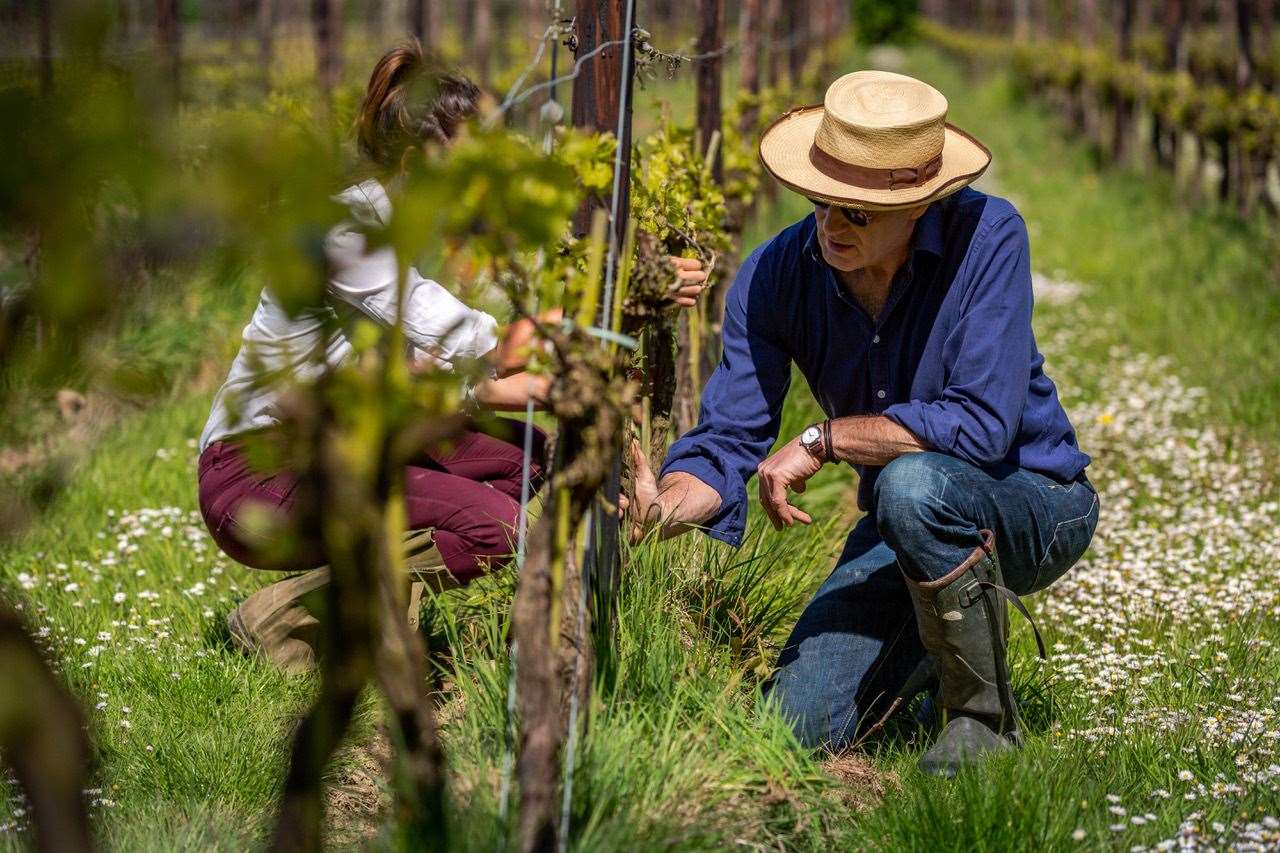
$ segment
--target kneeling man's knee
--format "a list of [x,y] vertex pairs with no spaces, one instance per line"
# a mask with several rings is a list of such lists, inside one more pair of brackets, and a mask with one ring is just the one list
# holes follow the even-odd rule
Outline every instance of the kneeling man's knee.
[[919,533],[922,525],[927,526],[931,516],[941,508],[948,481],[946,469],[951,459],[942,454],[927,452],[905,454],[893,460],[881,470],[875,485],[877,528],[892,548],[895,539]]
[[832,690],[828,680],[820,678],[798,678],[797,673],[789,672],[785,667],[777,673],[767,689],[766,697],[782,718],[786,720],[800,743],[807,748],[825,747],[839,749],[847,746],[856,723],[854,713],[837,690]]

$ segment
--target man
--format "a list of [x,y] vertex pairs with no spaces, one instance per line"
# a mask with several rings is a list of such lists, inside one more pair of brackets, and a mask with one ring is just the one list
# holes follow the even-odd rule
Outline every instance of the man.
[[[633,512],[670,536],[696,526],[733,545],[740,544],[747,512],[746,482],[758,472],[760,502],[776,528],[812,521],[791,499],[824,464],[846,462],[859,472],[858,505],[866,514],[854,527],[836,567],[805,610],[782,652],[769,692],[805,744],[840,749],[933,682],[946,725],[920,762],[925,771],[952,776],[964,763],[1020,743],[1018,719],[1007,676],[1005,599],[1042,589],[1063,574],[1085,551],[1096,525],[1099,498],[1083,472],[1087,463],[1037,350],[1031,326],[1032,293],[1026,225],[1009,202],[968,188],[991,161],[986,147],[945,121],[947,100],[930,85],[901,75],[864,70],[843,76],[829,88],[823,105],[790,110],[764,133],[759,154],[771,175],[815,204],[815,212],[757,248],[742,266],[726,300],[723,359],[704,390],[699,424],[673,445],[657,484],[641,463]],[[828,417],[768,454],[776,439],[794,362]]]

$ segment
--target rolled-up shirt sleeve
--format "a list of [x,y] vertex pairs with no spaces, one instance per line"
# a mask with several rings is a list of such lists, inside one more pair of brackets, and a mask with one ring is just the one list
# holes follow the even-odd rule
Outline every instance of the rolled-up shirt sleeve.
[[[487,313],[467,306],[440,284],[424,277],[411,266],[407,272],[403,326],[406,339],[419,350],[445,363],[481,357],[497,345],[497,320]],[[354,228],[340,226],[329,233],[325,245],[330,271],[328,290],[333,296],[379,322],[389,325],[395,322],[399,267],[394,250],[387,245],[369,251],[366,236]]]
[[1032,292],[1028,237],[1023,219],[1014,214],[994,224],[965,262],[972,266],[961,274],[970,284],[958,318],[944,345],[945,384],[939,399],[914,399],[889,406],[882,413],[918,436],[936,450],[980,466],[996,464],[1009,456],[1026,404],[1028,383],[1036,351],[1031,324]]
[[676,441],[669,451],[661,474],[679,471],[691,474],[718,491],[722,501],[716,516],[706,522],[704,529],[711,537],[740,546],[747,519],[746,483],[766,456],[778,433],[783,405],[790,382],[790,357],[772,340],[767,323],[778,319],[769,307],[767,269],[760,261],[765,246],[760,248],[740,268],[726,298],[722,358],[703,391],[698,425]]

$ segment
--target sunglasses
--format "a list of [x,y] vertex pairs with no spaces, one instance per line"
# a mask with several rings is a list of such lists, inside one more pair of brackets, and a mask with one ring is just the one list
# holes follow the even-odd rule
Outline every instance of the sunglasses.
[[[864,210],[836,206],[843,216],[850,224],[861,227],[868,225],[872,220],[871,216]],[[812,203],[815,207],[824,209],[833,206],[828,202],[806,196],[807,200]]]

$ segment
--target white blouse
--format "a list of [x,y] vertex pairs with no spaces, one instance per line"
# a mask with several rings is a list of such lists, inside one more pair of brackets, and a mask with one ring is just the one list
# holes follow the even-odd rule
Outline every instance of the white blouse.
[[[291,317],[267,287],[263,290],[253,317],[243,332],[242,344],[227,378],[217,393],[199,444],[201,452],[216,440],[280,422],[278,399],[282,379],[309,381],[319,372],[314,356],[318,347],[324,347],[326,363],[336,367],[353,352],[347,329],[360,314],[388,326],[395,320],[398,266],[393,248],[386,246],[369,251],[362,229],[387,225],[392,205],[384,187],[377,180],[366,180],[334,197],[349,208],[353,217],[330,230],[324,244],[329,273],[325,307]],[[456,360],[477,359],[497,346],[496,320],[487,313],[468,307],[442,286],[410,267],[408,271],[403,329],[414,359],[435,361],[447,369]],[[335,315],[339,321],[324,339],[325,326]]]

